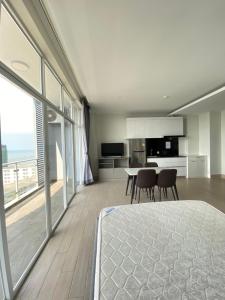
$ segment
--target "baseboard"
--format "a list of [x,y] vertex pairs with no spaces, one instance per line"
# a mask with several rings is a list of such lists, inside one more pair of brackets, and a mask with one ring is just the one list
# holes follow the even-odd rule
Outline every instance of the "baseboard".
[[82,184],[81,184],[76,187],[76,191],[77,193],[81,192],[84,188],[85,186]]
[[215,174],[211,175],[211,178],[220,178],[225,179],[225,174]]

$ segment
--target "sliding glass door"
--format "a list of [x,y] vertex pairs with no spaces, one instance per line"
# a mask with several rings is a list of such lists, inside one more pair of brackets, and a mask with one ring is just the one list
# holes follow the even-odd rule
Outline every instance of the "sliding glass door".
[[[0,278],[0,300],[6,299],[5,298],[5,296],[2,282],[1,275]],[[1,269],[0,267],[0,274],[2,274]]]
[[[43,115],[43,104],[0,75],[1,146],[2,158],[2,167],[4,194],[5,217],[9,258],[13,285],[16,286],[21,277],[32,262],[43,243],[47,240],[47,234],[48,230],[47,225],[46,203],[47,195],[50,195],[51,221],[50,227],[53,228],[65,210],[68,202],[72,199],[75,191],[74,164],[73,133],[73,122],[65,118],[50,106],[47,105],[46,116]],[[46,178],[45,169],[45,161],[44,132],[47,136],[46,155],[48,158],[48,178]],[[46,195],[46,180],[47,179],[49,191]],[[47,120],[46,124],[43,119]]]
[[49,175],[50,193],[51,205],[52,223],[53,227],[63,212],[64,210],[64,177],[63,155],[62,136],[62,126],[63,118],[57,113],[53,110],[48,107],[47,111],[48,131],[48,144],[49,166]]
[[73,101],[71,96],[58,76],[46,60],[37,46],[26,31],[11,11],[11,9],[0,1],[1,9],[0,40],[4,40],[0,48],[0,142],[0,199],[0,216],[1,220],[0,233],[0,300],[5,296],[12,300],[13,295],[22,284],[36,259],[55,229],[75,192],[74,128]]
[[66,120],[65,121],[65,143],[66,169],[66,195],[67,201],[68,203],[71,199],[75,191],[74,174],[74,160],[73,141],[73,124],[70,122]]
[[42,106],[42,104],[31,96],[4,78],[0,76],[0,104],[1,118],[2,166],[3,176],[4,198],[6,223],[9,257],[13,284],[15,285],[18,281],[47,237],[46,232],[46,221],[45,204],[44,181],[39,180],[38,171],[40,174],[44,170],[38,170],[40,157],[37,150],[37,127],[39,132],[43,131],[42,124],[42,114],[37,118],[36,109],[37,105]]

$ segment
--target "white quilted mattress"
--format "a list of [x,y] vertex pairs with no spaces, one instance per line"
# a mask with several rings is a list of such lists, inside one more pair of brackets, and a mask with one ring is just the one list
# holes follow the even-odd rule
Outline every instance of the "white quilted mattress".
[[148,300],[155,299],[162,300],[169,299],[174,300],[225,299],[225,215],[205,202],[188,200],[189,201],[173,201],[119,206],[102,210],[99,220],[98,229],[96,261],[94,299],[118,299],[144,299]]

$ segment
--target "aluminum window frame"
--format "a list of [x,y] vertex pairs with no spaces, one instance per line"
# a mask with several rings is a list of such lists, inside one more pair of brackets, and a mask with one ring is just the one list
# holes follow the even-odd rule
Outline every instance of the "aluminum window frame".
[[[58,109],[57,110],[62,112],[63,113],[64,113],[63,110],[62,92],[62,88],[63,86],[60,80],[59,79],[59,78],[51,67],[45,59],[43,59],[44,65],[44,69],[45,85],[45,93],[44,95],[46,99],[52,103],[56,110],[56,108]],[[47,95],[46,78],[46,67],[47,67],[53,77],[59,85],[60,92],[59,93],[59,102],[60,108],[59,108],[55,105],[53,101],[47,98],[46,93]]]
[[[0,258],[2,281],[5,299],[12,299],[14,293],[13,288],[12,277],[9,258],[9,253],[7,237],[6,226],[5,212],[4,205],[4,189],[3,185],[2,168],[2,150],[0,146],[0,199],[1,199],[0,204]],[[1,133],[0,135],[0,144],[1,146]],[[1,131],[1,126],[0,129]]]
[[[1,8],[3,7],[15,23],[15,24],[27,40],[27,41],[40,58],[40,68],[39,72],[40,82],[40,91],[42,91],[42,86],[41,71],[42,65],[41,67],[41,62],[43,55],[43,54],[40,49],[34,41],[30,35],[25,28],[24,24],[22,22],[17,15],[15,11],[14,11],[9,3],[3,0],[4,1],[0,2]],[[32,88],[38,92],[33,86],[28,83]],[[2,15],[2,9],[0,9],[0,15],[1,13]],[[23,80],[22,77],[18,76],[19,77]],[[0,16],[0,20],[1,18],[1,14]],[[1,27],[1,23],[0,21],[0,25]],[[3,64],[6,66],[4,63]]]
[[24,34],[28,41],[40,57],[41,61],[40,68],[40,78],[41,88],[40,86],[41,93],[33,87],[21,77],[14,72],[11,68],[7,67],[4,63],[0,61],[0,67],[4,68],[4,66],[7,71],[11,71],[10,73],[14,74],[16,78],[24,84],[27,85],[32,92],[35,92],[36,95],[40,95],[44,96],[44,99],[37,99],[41,101],[46,101],[48,105],[52,106],[59,114],[61,112],[64,117],[73,122],[75,121],[73,119],[68,117],[60,110],[50,101],[46,98],[46,92],[44,95],[43,90],[43,85],[41,76],[43,75],[41,69],[43,68],[42,64],[44,63],[49,69],[62,87],[69,96],[72,101],[72,103],[76,103],[76,99],[73,98],[68,90],[49,61],[48,61],[43,53],[28,31],[27,30],[25,26],[19,18],[16,13],[11,6],[7,1],[3,0],[0,4],[0,5],[4,7],[15,23],[21,31]]
[[[62,87],[63,93],[62,91],[63,95],[62,98],[63,102],[62,103],[62,109],[65,114],[65,110],[64,112],[66,106],[65,105],[65,96],[66,94],[69,99],[69,101],[70,109],[69,107],[70,113],[69,117],[67,113],[66,115],[70,118],[73,119],[73,102],[70,95],[68,94],[66,90]],[[68,100],[67,98],[67,102],[68,104]]]
[[[31,45],[40,57],[40,92],[37,90],[2,62],[0,62],[0,74],[14,84],[42,103],[44,136],[44,168],[45,186],[44,190],[45,196],[46,222],[46,230],[47,234],[45,239],[35,254],[22,274],[18,282],[13,286],[10,263],[6,227],[6,220],[4,204],[4,194],[2,173],[1,148],[0,149],[0,230],[0,260],[2,272],[2,284],[6,299],[9,300],[13,299],[18,292],[35,263],[66,212],[70,203],[76,194],[76,189],[74,189],[73,195],[69,201],[67,201],[64,195],[64,210],[54,225],[52,226],[50,190],[48,163],[49,159],[48,148],[48,138],[47,115],[47,107],[49,107],[58,113],[63,119],[63,125],[67,119],[72,125],[72,132],[73,158],[74,172],[73,183],[76,187],[76,180],[75,163],[76,159],[75,152],[75,132],[74,127],[76,123],[75,116],[73,109],[70,117],[65,114],[63,110],[63,100],[62,98],[63,90],[67,93],[71,100],[73,108],[76,104],[76,100],[71,95],[62,81],[44,55],[11,6],[8,2],[0,0],[0,14],[3,5],[16,24],[25,36]],[[45,77],[44,70],[45,65],[48,67],[59,83],[61,87],[61,110],[59,109],[50,101],[46,97]],[[65,156],[65,138],[63,135],[62,140],[62,145],[64,149],[63,162],[64,172],[64,179],[66,175],[66,160],[64,160]],[[0,129],[0,142],[1,140],[1,127]]]

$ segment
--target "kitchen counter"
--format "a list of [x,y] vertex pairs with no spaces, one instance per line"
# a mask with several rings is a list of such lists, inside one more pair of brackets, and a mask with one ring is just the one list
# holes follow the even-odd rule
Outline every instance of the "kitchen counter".
[[158,167],[167,168],[172,168],[177,169],[177,175],[180,176],[186,176],[187,174],[187,158],[186,156],[164,157],[166,156],[161,157],[157,156],[158,157],[147,157],[147,162],[156,162],[158,165]]
[[188,156],[180,155],[178,156],[147,156],[147,158],[185,158]]

